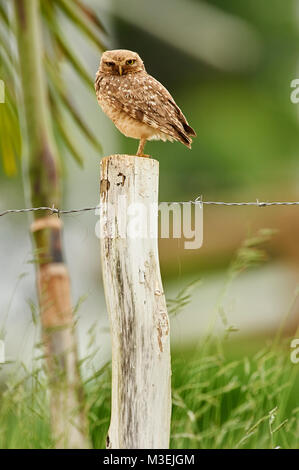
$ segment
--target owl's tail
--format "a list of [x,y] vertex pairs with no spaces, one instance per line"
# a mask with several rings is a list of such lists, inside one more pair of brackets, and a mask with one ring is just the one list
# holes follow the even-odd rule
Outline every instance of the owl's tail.
[[182,123],[185,131],[186,131],[186,132],[188,136],[192,136],[196,137],[196,133],[193,128],[186,123]]
[[179,141],[190,149],[192,144],[192,140],[191,136],[196,136],[196,134],[194,130],[186,123],[182,123],[185,132],[182,131],[179,127],[175,125],[171,125],[174,130],[174,138]]

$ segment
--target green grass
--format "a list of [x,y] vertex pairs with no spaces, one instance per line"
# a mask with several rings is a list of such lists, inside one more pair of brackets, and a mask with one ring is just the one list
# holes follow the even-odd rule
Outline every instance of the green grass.
[[173,388],[173,412],[171,448],[274,448],[278,446],[282,448],[298,448],[299,422],[299,409],[298,405],[299,367],[291,363],[289,353],[286,348],[273,349],[271,344],[251,354],[244,354],[237,349],[222,348],[223,344],[214,344],[209,353],[201,355],[199,350],[188,357],[178,358],[174,361]]
[[[299,366],[291,363],[287,340],[285,346],[275,347],[271,343],[253,353],[244,354],[244,346],[236,346],[231,342],[212,342],[208,346],[201,343],[192,351],[178,351],[173,354],[173,375],[172,379],[173,393],[173,404],[171,438],[171,448],[276,448],[298,448],[299,422],[298,392],[299,388]],[[6,390],[2,392],[0,408],[0,448],[46,448],[53,447],[50,436],[47,388],[43,371],[39,370],[16,384],[8,383]],[[110,414],[110,364],[88,379],[85,383],[86,398],[89,409],[90,431],[94,447],[104,449]]]
[[[172,383],[173,405],[171,431],[171,448],[222,448],[299,448],[299,406],[298,402],[299,380],[299,364],[293,364],[290,359],[290,339],[283,337],[283,330],[289,314],[298,296],[298,288],[294,294],[289,311],[283,316],[281,325],[272,337],[248,338],[237,335],[238,340],[231,339],[237,330],[229,323],[222,305],[229,286],[243,271],[265,260],[265,254],[261,247],[271,236],[271,231],[263,230],[255,236],[245,240],[233,259],[223,288],[215,302],[214,310],[207,313],[212,321],[205,335],[193,349],[172,351]],[[0,448],[50,448],[54,446],[50,433],[49,400],[46,377],[39,343],[32,368],[34,372],[26,370],[19,362],[0,388]],[[92,352],[81,363],[84,380],[85,398],[89,412],[90,434],[94,448],[104,448],[110,418],[111,384],[110,363],[98,371],[94,369]],[[182,288],[175,299],[167,300],[170,315],[176,315],[190,302],[192,290],[199,284],[197,280]],[[215,338],[212,334],[217,317],[221,319],[225,333],[222,338]],[[94,328],[90,328],[90,346],[95,345]]]

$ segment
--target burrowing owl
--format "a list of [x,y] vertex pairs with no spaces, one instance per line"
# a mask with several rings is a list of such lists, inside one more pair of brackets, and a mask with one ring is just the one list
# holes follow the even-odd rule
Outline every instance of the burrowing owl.
[[192,136],[196,136],[195,131],[189,126],[185,117],[166,88],[146,72],[142,59],[137,53],[127,50],[112,50],[103,53],[95,81],[95,88],[98,101],[103,110],[125,136],[140,139],[137,155],[144,156],[144,147],[147,140],[158,139],[171,141],[176,140],[191,148]]

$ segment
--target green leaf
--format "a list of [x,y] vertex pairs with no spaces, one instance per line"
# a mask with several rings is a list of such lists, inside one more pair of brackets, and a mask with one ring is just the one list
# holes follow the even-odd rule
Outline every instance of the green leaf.
[[0,19],[5,25],[9,27],[9,19],[7,15],[7,13],[3,5],[2,4],[1,2],[0,4]]
[[70,99],[67,95],[66,91],[64,90],[63,85],[56,73],[49,60],[46,60],[46,65],[48,74],[50,89],[51,96],[54,101],[58,101],[71,116],[75,122],[87,139],[94,147],[98,152],[102,153],[102,147],[100,143],[96,138],[91,132],[86,123]]
[[56,42],[60,49],[63,54],[80,77],[87,85],[90,89],[94,90],[93,87],[93,82],[91,78],[88,74],[81,62],[79,61],[72,50],[69,46],[67,41],[65,37],[57,23],[51,22],[47,16],[46,20],[50,30],[52,32]]
[[79,0],[74,0],[74,1],[78,6],[78,7],[81,11],[88,19],[90,21],[97,27],[99,31],[101,31],[106,34],[107,34],[107,30],[106,29],[94,11],[93,11],[85,4],[81,4],[83,3]]
[[64,144],[68,149],[75,160],[82,169],[84,165],[83,163],[83,159],[79,152],[77,151],[76,147],[73,142],[73,137],[69,132],[62,117],[58,110],[55,106],[52,106],[53,112],[53,124]]
[[[55,0],[55,2],[65,14],[69,20],[73,22],[75,26],[81,30],[91,41],[98,49],[102,51],[105,47],[93,29],[92,25],[95,21],[95,15],[90,13],[90,10],[79,2],[76,2],[68,0]],[[103,27],[99,21],[97,21],[97,30],[103,31]],[[89,11],[89,20],[86,15]],[[91,23],[90,18],[93,18]]]
[[8,103],[0,104],[0,153],[2,158],[4,171],[9,176],[14,176],[17,172],[16,155],[19,154],[19,135],[18,122],[14,119],[12,111]]

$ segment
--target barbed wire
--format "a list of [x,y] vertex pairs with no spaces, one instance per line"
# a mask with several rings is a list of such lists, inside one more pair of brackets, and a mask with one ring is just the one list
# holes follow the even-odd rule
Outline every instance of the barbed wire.
[[17,213],[22,213],[40,211],[48,211],[52,213],[53,214],[61,215],[65,214],[78,213],[82,212],[95,210],[99,208],[99,206],[82,208],[73,209],[65,210],[53,207],[42,206],[42,207],[27,208],[21,209],[9,209],[4,211],[0,213],[0,217],[8,214]]
[[[224,206],[253,206],[258,207],[281,206],[294,206],[299,205],[299,201],[280,201],[262,202],[257,199],[255,202],[235,202],[213,201],[206,201],[202,200],[202,196],[198,196],[195,200],[185,201],[179,201],[167,202],[170,204],[184,204],[188,203],[197,204],[207,205]],[[94,211],[99,209],[99,205],[95,206],[82,208],[70,209],[65,210],[54,207],[56,206],[49,207],[45,206],[28,208],[16,209],[8,209],[0,212],[0,217],[10,214],[26,213],[30,212],[41,211],[47,211],[52,214],[56,214],[59,216],[65,214],[80,213],[90,211]]]

